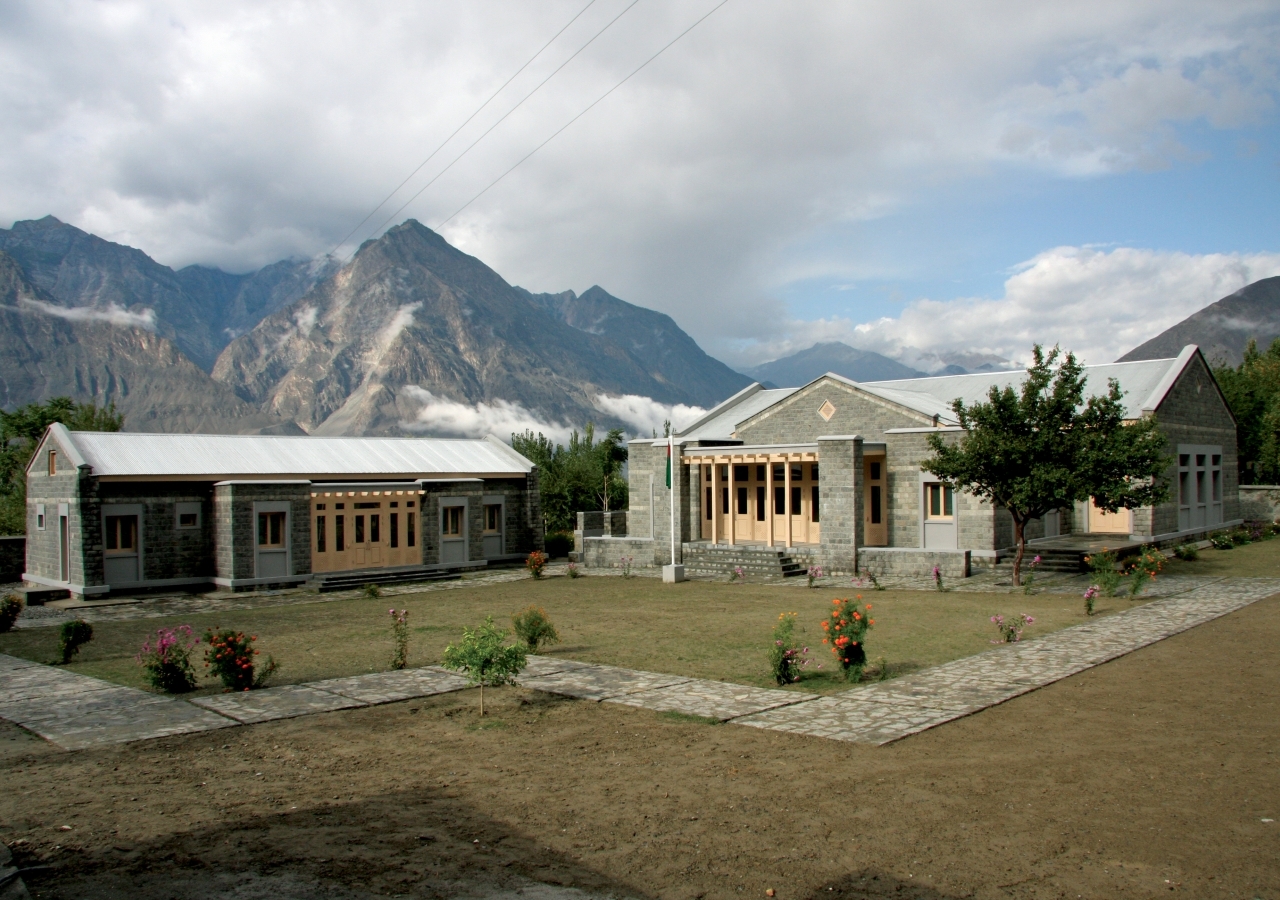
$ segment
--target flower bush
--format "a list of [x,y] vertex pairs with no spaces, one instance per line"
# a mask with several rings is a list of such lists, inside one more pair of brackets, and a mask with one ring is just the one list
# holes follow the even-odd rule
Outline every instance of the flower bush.
[[0,601],[0,634],[11,630],[22,610],[22,602],[16,594],[8,593]]
[[623,556],[619,558],[618,566],[621,567],[623,578],[630,578],[632,574],[632,566],[634,562],[634,558],[629,556]]
[[829,617],[822,622],[821,626],[826,635],[823,639],[824,645],[828,645],[840,664],[846,679],[855,682],[860,679],[867,660],[865,649],[865,635],[875,623],[871,616],[871,603],[860,610],[857,603],[863,599],[859,594],[855,600],[836,599],[832,601],[834,607]]
[[1195,544],[1189,543],[1177,546],[1174,550],[1174,554],[1181,561],[1194,561],[1198,559],[1198,551]]
[[61,626],[59,638],[59,647],[62,665],[69,664],[72,658],[77,655],[81,647],[92,640],[94,632],[92,626],[83,620],[79,619],[72,621],[66,622]]
[[1223,550],[1229,550],[1234,548],[1234,544],[1228,534],[1220,533],[1211,537],[1211,542],[1214,549]]
[[540,645],[558,643],[560,640],[557,632],[543,608],[530,605],[511,618],[516,636],[525,642],[529,652],[536,652]]
[[409,610],[403,609],[398,614],[394,607],[388,610],[393,622],[393,634],[394,650],[391,666],[392,670],[403,670],[407,664],[409,639],[410,635],[407,619]]
[[567,573],[570,578],[579,578],[582,574],[577,564],[572,562],[569,562],[567,568]]
[[153,688],[168,693],[176,694],[189,692],[196,687],[197,677],[190,660],[191,651],[199,644],[199,638],[193,638],[191,626],[181,625],[174,628],[159,628],[154,638],[146,640],[135,659],[144,671],[144,677]]
[[371,599],[377,599],[381,597],[381,590],[378,584],[370,583],[363,586],[361,590],[365,597]]
[[1000,639],[991,641],[997,644],[1019,641],[1025,627],[1034,623],[1034,618],[1025,614],[1021,614],[1015,618],[1006,619],[1001,615],[992,616],[990,621],[996,625],[1001,635]]
[[729,581],[731,583],[745,581],[745,572],[742,566],[736,566],[730,576]]
[[825,577],[825,571],[821,565],[810,565],[807,571],[808,587],[813,588],[815,584],[815,580]]
[[546,553],[535,550],[530,553],[525,562],[525,566],[528,570],[534,579],[541,579],[548,560]]
[[1137,560],[1131,563],[1127,571],[1130,598],[1135,598],[1151,581],[1155,580],[1167,560],[1164,554],[1154,547],[1144,547]]
[[1083,597],[1086,615],[1093,616],[1096,599],[1100,592],[1097,585],[1092,585],[1084,592]]
[[1037,554],[1029,565],[1029,570],[1023,582],[1023,593],[1027,595],[1031,595],[1035,576],[1035,571],[1042,561],[1042,557]]
[[931,574],[935,585],[935,589],[940,592],[944,592],[946,589],[944,585],[942,573],[939,566],[935,565],[932,568]]
[[1101,552],[1085,557],[1084,561],[1090,567],[1093,577],[1093,582],[1105,596],[1110,597],[1114,596],[1122,581],[1122,575],[1117,569],[1116,553],[1105,548]]
[[258,670],[253,659],[260,653],[251,646],[257,640],[257,636],[246,636],[243,632],[229,630],[208,630],[204,636],[204,643],[208,645],[205,654],[205,665],[215,677],[219,677],[227,691],[246,691],[262,687],[268,677],[279,669],[273,657],[269,656],[266,665]]
[[773,676],[777,684],[782,685],[792,684],[799,681],[801,676],[800,670],[806,667],[810,661],[807,655],[809,651],[808,647],[798,648],[794,638],[794,631],[797,613],[781,613],[773,630],[773,645],[770,649],[770,660]]

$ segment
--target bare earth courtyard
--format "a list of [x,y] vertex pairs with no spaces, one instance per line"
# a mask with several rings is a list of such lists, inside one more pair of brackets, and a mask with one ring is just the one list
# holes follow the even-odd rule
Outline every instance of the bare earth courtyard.
[[[758,896],[949,897],[1280,896],[1280,785],[1275,756],[1280,728],[1280,678],[1275,669],[1280,602],[1273,597],[1016,699],[882,747],[741,727],[518,688],[496,692],[494,716],[479,721],[472,691],[67,754],[9,723],[0,727],[0,835],[13,850],[33,895],[44,897],[294,897],[572,895],[680,897]],[[662,589],[648,579],[558,579],[511,581],[394,597],[416,624],[414,665],[426,665],[463,624],[488,611],[501,620],[529,601],[545,606],[566,640],[551,655],[764,687],[761,638],[779,611],[796,609],[810,623],[845,586],[699,585],[671,606],[647,602]],[[349,600],[189,614],[175,619],[111,619],[104,606],[96,640],[72,670],[136,685],[131,656],[145,631],[180,621],[255,629],[264,650],[283,658],[285,682],[384,670],[386,600]],[[898,677],[990,648],[990,613],[1030,612],[1045,633],[1084,622],[1075,584],[1045,584],[1046,592],[1029,596],[986,590],[862,592],[881,615],[869,651]],[[1164,586],[1217,575],[1275,576],[1277,541],[1215,555],[1169,571]],[[0,652],[42,660],[51,656],[55,629],[31,627],[0,638]],[[835,696],[846,687],[823,672],[797,689]],[[1118,598],[1102,604],[1114,613],[1134,605]]]

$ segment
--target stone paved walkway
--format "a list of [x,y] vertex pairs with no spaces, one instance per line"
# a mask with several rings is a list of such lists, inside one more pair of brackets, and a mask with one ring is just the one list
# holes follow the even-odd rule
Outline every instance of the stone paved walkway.
[[[1175,595],[1032,640],[1006,645],[906,677],[824,697],[799,692],[765,689],[533,655],[520,683],[526,687],[577,698],[712,718],[747,726],[861,743],[885,744],[984,709],[1156,642],[1280,592],[1280,578],[1188,579],[1184,585],[1163,585]],[[372,674],[182,701],[126,687],[0,654],[0,717],[17,723],[68,750],[194,732],[403,700],[460,690],[467,686],[463,678],[437,667]]]

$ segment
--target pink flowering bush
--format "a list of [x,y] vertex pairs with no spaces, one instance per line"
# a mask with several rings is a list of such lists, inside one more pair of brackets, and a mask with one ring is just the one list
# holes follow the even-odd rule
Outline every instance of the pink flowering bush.
[[408,623],[408,610],[404,609],[398,612],[394,607],[388,610],[392,620],[394,649],[391,666],[392,670],[401,670],[406,667],[409,649],[409,641],[410,635]]
[[1001,615],[992,616],[990,621],[996,625],[1001,635],[1000,639],[991,641],[996,644],[1019,641],[1025,627],[1034,623],[1034,618],[1025,614],[1021,614],[1015,618],[1006,619]]
[[813,588],[816,580],[825,577],[825,571],[821,565],[812,565],[807,569],[808,587]]
[[776,684],[783,685],[791,684],[799,681],[801,677],[801,670],[807,667],[810,660],[807,656],[809,647],[798,647],[794,639],[794,630],[797,613],[781,613],[773,631],[774,644],[770,649],[770,661]]
[[196,687],[197,677],[190,659],[191,651],[200,643],[189,626],[181,625],[174,628],[161,628],[157,630],[155,637],[145,642],[135,659],[143,667],[146,680],[153,688],[167,693],[176,694],[189,692]]
[[1086,616],[1092,616],[1094,612],[1095,603],[1100,591],[1098,585],[1091,585],[1083,594]]

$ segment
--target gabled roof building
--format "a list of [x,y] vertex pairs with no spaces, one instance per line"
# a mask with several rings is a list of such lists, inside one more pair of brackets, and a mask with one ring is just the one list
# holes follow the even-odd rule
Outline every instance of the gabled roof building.
[[27,469],[27,556],[24,582],[85,597],[146,590],[216,586],[234,590],[299,583],[340,573],[437,572],[517,559],[543,546],[537,467],[495,436],[474,440],[73,432],[56,423],[47,430]]
[[[1009,513],[945,485],[920,467],[932,454],[926,439],[933,433],[958,441],[962,433],[951,406],[955,398],[970,403],[985,400],[991,387],[1021,384],[1025,371],[1004,372],[860,383],[829,372],[803,387],[770,390],[752,384],[676,434],[677,474],[674,492],[666,488],[667,439],[630,441],[630,500],[625,537],[583,539],[580,551],[586,564],[608,565],[619,555],[670,563],[671,499],[676,500],[677,556],[724,547],[776,548],[833,572],[926,573],[934,564],[951,577],[967,576],[973,565],[992,565],[1015,545]],[[1086,502],[1053,513],[1027,527],[1031,540],[1082,534],[1106,535],[1117,541],[1173,542],[1239,521],[1235,421],[1199,349],[1188,345],[1176,358],[1085,367],[1086,392],[1106,392],[1111,378],[1120,383],[1131,420],[1154,415],[1167,440],[1171,500],[1159,506],[1109,514]]]

